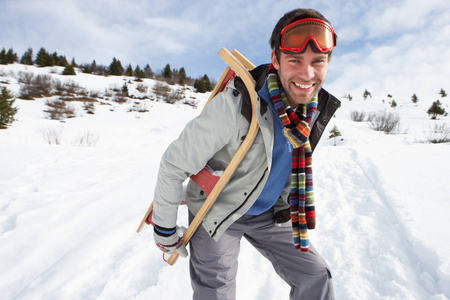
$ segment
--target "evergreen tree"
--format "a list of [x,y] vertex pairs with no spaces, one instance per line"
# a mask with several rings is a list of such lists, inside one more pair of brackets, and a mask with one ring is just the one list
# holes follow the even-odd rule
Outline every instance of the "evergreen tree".
[[123,74],[124,72],[124,70],[120,61],[121,60],[118,60],[114,57],[109,67],[109,70],[111,75],[115,75],[119,76]]
[[126,83],[124,83],[122,87],[122,94],[127,97],[129,97],[129,91]]
[[70,65],[69,64],[65,56],[60,56],[58,60],[58,61],[57,65],[60,66],[66,67]]
[[33,52],[32,48],[28,48],[24,53],[21,58],[20,61],[21,64],[29,65],[33,65]]
[[438,100],[437,100],[431,104],[433,105],[428,109],[427,113],[430,117],[431,115],[431,119],[436,119],[437,117],[437,115],[446,115],[446,113],[445,109],[441,106],[443,104]]
[[71,64],[71,65],[73,68],[77,68],[78,66],[76,62],[75,63],[75,58],[73,58]]
[[172,71],[169,64],[167,64],[164,70],[164,78],[169,79],[171,79],[173,74],[172,75]]
[[443,89],[441,89],[439,93],[440,94],[442,98],[446,97],[447,95],[446,91]]
[[59,66],[60,58],[60,56],[58,56],[57,52],[53,52],[55,53],[51,54],[51,56],[53,60],[55,65]]
[[397,104],[395,100],[392,100],[391,105],[392,109],[393,108],[397,107]]
[[7,64],[7,57],[5,48],[1,48],[3,49],[0,52],[0,64],[5,65]]
[[415,103],[416,107],[419,100],[416,94],[413,94],[411,99],[414,105]]
[[93,60],[93,61],[90,68],[92,73],[94,73],[94,75],[97,71],[97,65],[95,60]]
[[6,87],[1,88],[0,101],[0,129],[6,129],[8,125],[10,125],[14,120],[14,116],[17,112],[19,110],[15,107],[13,107],[13,105],[15,100]]
[[204,78],[199,78],[201,79],[196,79],[194,83],[194,87],[197,91],[197,92],[201,93],[205,93],[207,91],[206,89],[206,85],[204,80],[202,79]]
[[179,85],[184,86],[186,84],[186,80],[187,78],[186,73],[184,67],[182,67],[179,71],[179,81]]
[[36,65],[40,67],[53,66],[55,63],[53,56],[48,53],[44,48],[40,48],[40,49],[36,56],[35,63]]
[[148,63],[144,69],[146,79],[147,78],[152,78],[154,77],[154,73]]
[[129,64],[125,72],[125,75],[128,76],[132,77],[133,75],[133,70],[131,64]]
[[85,73],[90,73],[88,74],[92,73],[90,65],[86,64],[79,67],[81,67],[82,68],[82,72]]
[[36,56],[35,63],[38,67],[45,67],[46,63],[46,52],[44,48],[40,48]]
[[372,98],[372,96],[370,92],[366,89],[363,95],[364,100],[368,99],[366,98],[368,97]]
[[336,125],[334,125],[334,126],[330,132],[330,134],[329,139],[334,138],[334,146],[336,146],[336,138],[343,135],[341,133],[338,129]]
[[76,75],[76,73],[74,67],[71,65],[67,65],[64,69],[62,75]]
[[212,91],[213,87],[207,75],[205,74],[203,77],[203,79],[205,83],[206,92],[207,91]]
[[12,48],[10,48],[7,53],[6,56],[7,64],[12,64],[16,62],[18,62],[18,57],[16,53],[14,52]]
[[144,71],[140,69],[139,65],[137,65],[135,69],[134,73],[137,79],[137,81],[142,81],[142,79],[146,77],[146,75]]

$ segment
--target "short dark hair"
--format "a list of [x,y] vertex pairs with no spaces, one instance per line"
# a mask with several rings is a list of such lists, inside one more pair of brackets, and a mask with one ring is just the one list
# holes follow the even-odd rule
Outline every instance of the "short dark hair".
[[280,45],[281,37],[281,32],[284,27],[293,22],[301,19],[310,18],[315,18],[320,19],[329,23],[330,23],[322,14],[317,11],[313,9],[295,9],[285,14],[278,22],[274,28],[271,37],[269,41],[272,50],[277,50]]

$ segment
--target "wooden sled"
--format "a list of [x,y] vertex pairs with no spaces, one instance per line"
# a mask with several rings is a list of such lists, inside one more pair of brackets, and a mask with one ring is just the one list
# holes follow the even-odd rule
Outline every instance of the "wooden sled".
[[[200,179],[210,181],[215,181],[214,188],[204,191],[208,196],[195,217],[183,235],[183,242],[187,245],[209,210],[212,206],[233,173],[242,160],[252,144],[256,136],[258,130],[258,126],[256,114],[256,110],[257,100],[254,92],[255,88],[255,82],[248,70],[255,67],[252,63],[236,50],[234,50],[230,53],[227,49],[223,48],[219,51],[219,55],[228,65],[219,80],[212,92],[205,106],[220,92],[224,89],[229,80],[233,78],[237,75],[242,79],[250,95],[252,110],[251,120],[248,132],[244,140],[228,166],[220,177],[210,175],[206,175],[207,171],[203,170],[198,174],[190,176],[201,188],[203,183],[196,180]],[[151,220],[152,216],[153,202],[152,202],[137,229],[138,234],[145,224],[153,224]],[[173,265],[176,261],[178,257],[178,252],[174,251],[167,261],[169,265]],[[203,176],[198,175],[203,171]],[[210,183],[204,186],[211,186]]]

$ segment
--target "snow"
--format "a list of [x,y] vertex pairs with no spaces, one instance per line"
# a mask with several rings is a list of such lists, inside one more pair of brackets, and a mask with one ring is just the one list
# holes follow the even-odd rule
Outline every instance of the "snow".
[[[139,235],[135,230],[152,200],[160,158],[168,144],[176,138],[186,123],[199,114],[209,95],[186,90],[187,95],[198,98],[198,109],[182,104],[172,105],[150,100],[142,100],[149,111],[145,113],[129,112],[134,100],[122,105],[103,99],[104,106],[97,103],[94,115],[85,114],[79,102],[73,102],[78,116],[61,122],[44,118],[45,98],[28,101],[17,99],[15,103],[19,109],[15,122],[6,130],[0,130],[0,270],[0,296],[6,299],[191,299],[188,259],[180,258],[173,267],[163,261],[161,252],[154,246],[151,227],[146,226]],[[439,144],[424,143],[426,132],[436,124],[448,124],[448,116],[431,121],[425,111],[438,98],[437,94],[420,100],[418,106],[412,105],[409,94],[395,99],[398,105],[395,109],[381,98],[348,100],[341,97],[342,105],[330,123],[314,153],[315,191],[318,222],[316,230],[310,232],[312,242],[331,267],[337,299],[450,299],[450,233],[448,229],[450,210],[450,176],[449,143]],[[276,275],[271,265],[243,239],[239,263],[237,299],[288,299],[289,287]],[[15,77],[20,71],[47,74],[62,81],[72,80],[88,90],[102,94],[112,87],[120,88],[129,78],[113,76],[106,77],[83,74],[63,77],[58,68],[38,68],[15,64],[0,67],[0,82],[14,93],[18,94],[19,86]],[[399,134],[389,135],[371,130],[367,122],[352,122],[349,113],[354,110],[373,112],[394,112],[400,116],[403,128]],[[335,147],[327,134],[335,124],[342,134]],[[49,144],[43,135],[54,131],[61,139],[60,145]],[[180,225],[187,225],[187,212],[184,206],[179,209]],[[82,137],[98,140],[91,147],[79,142]],[[155,81],[146,79],[143,83],[152,87]]]

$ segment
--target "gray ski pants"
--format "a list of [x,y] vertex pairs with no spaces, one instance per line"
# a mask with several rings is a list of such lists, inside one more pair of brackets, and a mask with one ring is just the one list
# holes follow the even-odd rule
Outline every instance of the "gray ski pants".
[[[236,278],[240,245],[240,239],[244,237],[265,257],[271,262],[278,275],[291,287],[290,300],[304,300],[334,299],[331,274],[326,263],[311,244],[309,252],[301,252],[293,247],[291,222],[279,226],[275,225],[273,210],[270,210],[258,216],[245,215],[230,226],[217,243],[210,237],[201,225],[190,240],[190,274],[194,300],[236,300]],[[191,221],[193,216],[190,214]]]

